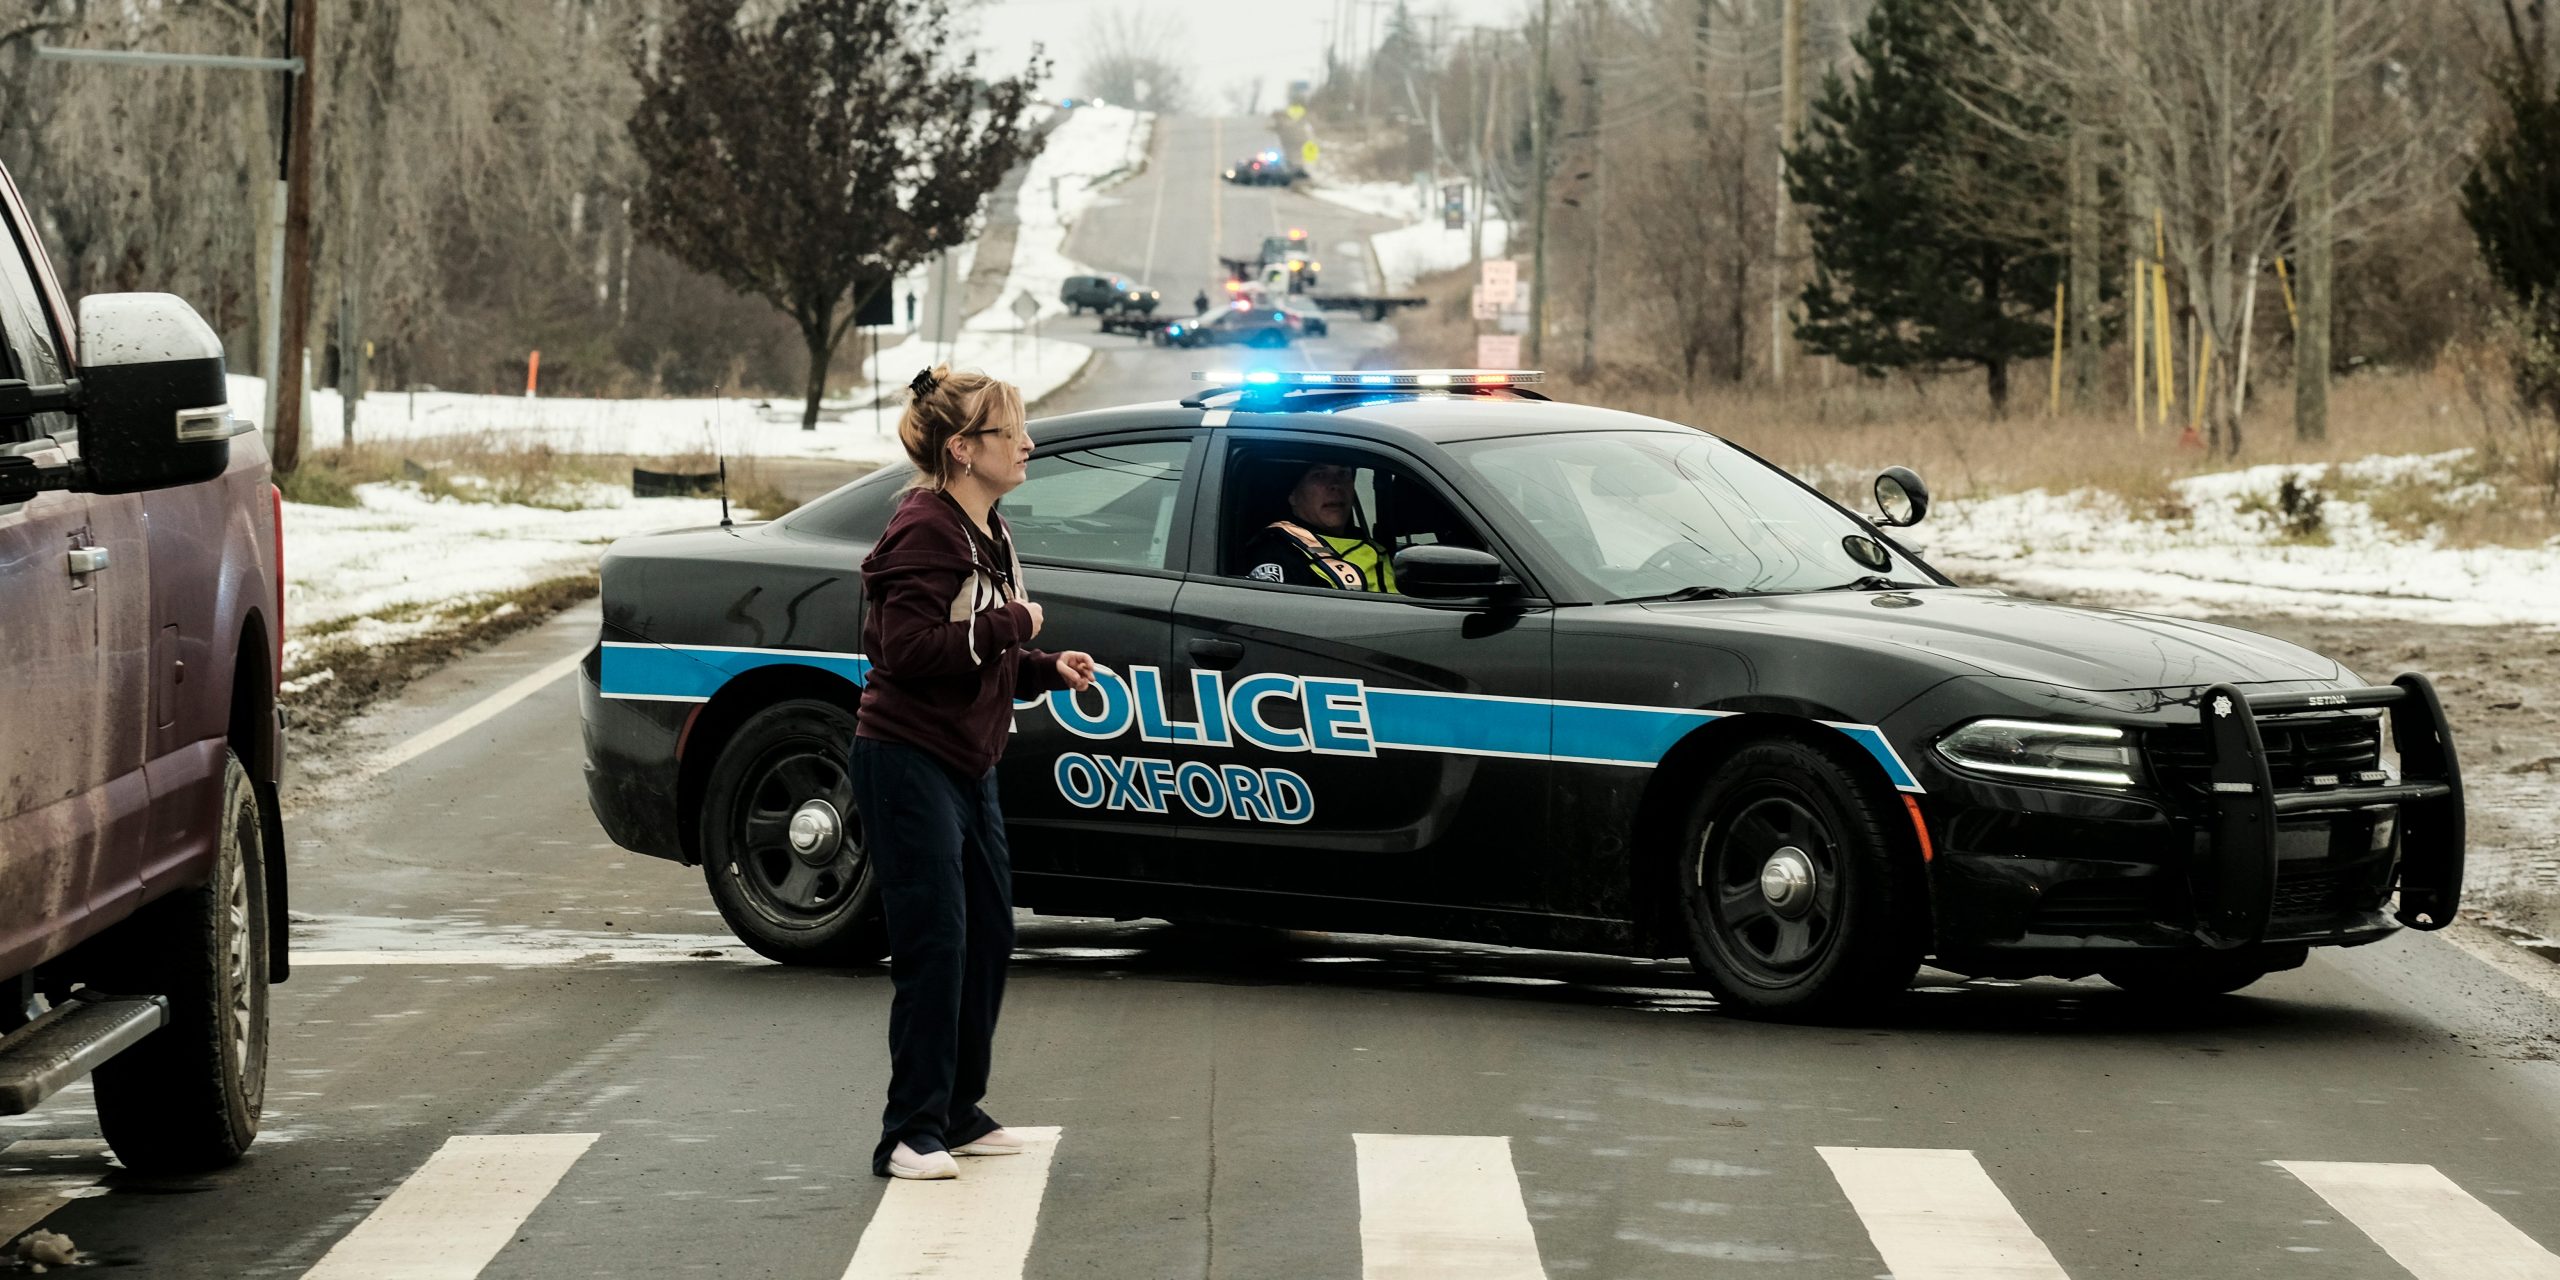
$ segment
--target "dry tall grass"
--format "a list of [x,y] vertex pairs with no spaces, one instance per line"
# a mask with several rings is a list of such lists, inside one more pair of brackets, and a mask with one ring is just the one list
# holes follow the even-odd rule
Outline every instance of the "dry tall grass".
[[[2254,381],[2238,454],[2219,456],[2183,443],[2185,413],[2137,428],[2124,390],[2110,389],[2099,412],[2047,414],[2048,366],[2041,362],[2012,368],[2012,411],[1992,416],[1978,375],[1874,380],[1823,361],[1788,391],[1684,382],[1680,368],[1601,362],[1587,379],[1573,374],[1580,347],[1559,325],[1548,340],[1546,392],[1557,399],[1615,407],[1701,428],[1747,447],[1841,499],[1863,506],[1875,471],[1896,463],[1918,470],[1938,496],[1955,498],[2039,488],[2057,492],[2093,488],[2124,495],[2137,511],[2168,511],[2174,507],[2174,480],[2263,463],[2315,468],[2379,454],[2427,454],[2467,448],[2481,451],[2475,477],[2499,486],[2502,501],[2460,507],[2428,504],[2424,493],[2382,496],[2413,517],[2403,525],[2432,525],[2448,542],[2538,546],[2560,534],[2560,521],[2539,502],[2537,481],[2503,441],[2513,434],[2512,412],[2456,349],[2427,371],[2359,374],[2333,384],[2328,437],[2316,443],[2295,438],[2290,378],[2261,375]],[[1425,283],[1432,304],[1398,316],[1398,346],[1378,363],[1429,367],[1471,365],[1477,325],[1467,314],[1465,273]]]
[[[277,478],[289,501],[355,507],[355,485],[409,481],[429,496],[572,511],[592,505],[595,485],[628,486],[634,467],[680,474],[712,474],[719,461],[706,450],[677,455],[590,454],[566,452],[507,433],[493,431],[314,450],[295,472]],[[759,467],[756,457],[728,458],[728,484],[733,507],[763,519],[779,515],[796,505]]]

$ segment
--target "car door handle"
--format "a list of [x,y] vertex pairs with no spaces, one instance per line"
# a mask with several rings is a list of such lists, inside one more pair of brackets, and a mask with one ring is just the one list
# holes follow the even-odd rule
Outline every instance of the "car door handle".
[[85,575],[105,569],[110,563],[109,550],[104,547],[72,548],[69,552],[69,573],[75,576]]
[[1244,648],[1240,643],[1208,638],[1194,638],[1187,643],[1187,650],[1197,667],[1210,670],[1225,670],[1234,666],[1243,656]]

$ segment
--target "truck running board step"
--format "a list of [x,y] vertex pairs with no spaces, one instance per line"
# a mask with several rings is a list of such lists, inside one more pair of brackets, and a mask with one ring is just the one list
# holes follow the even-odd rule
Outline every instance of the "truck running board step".
[[0,1115],[21,1115],[166,1023],[170,1008],[166,997],[91,997],[76,994],[0,1041]]

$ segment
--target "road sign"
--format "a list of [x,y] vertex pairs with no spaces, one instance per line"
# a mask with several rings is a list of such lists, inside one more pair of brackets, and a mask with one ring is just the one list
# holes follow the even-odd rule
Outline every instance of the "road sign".
[[1453,230],[1463,229],[1466,225],[1466,199],[1468,188],[1463,184],[1446,184],[1441,189],[1444,220],[1444,229]]
[[1513,297],[1503,305],[1497,320],[1500,328],[1507,333],[1526,333],[1528,326],[1530,289],[1524,285],[1517,285],[1514,290]]
[[1521,360],[1521,339],[1518,335],[1500,334],[1479,335],[1477,342],[1475,366],[1481,369],[1506,369],[1519,367]]
[[1471,293],[1471,317],[1479,321],[1490,321],[1498,319],[1502,310],[1501,302],[1487,295],[1483,286],[1479,285]]
[[1481,263],[1480,288],[1484,297],[1498,306],[1511,306],[1519,295],[1517,262],[1509,259],[1486,259]]
[[1311,166],[1316,163],[1319,155],[1319,148],[1317,142],[1311,138],[1303,143],[1301,149],[1302,164]]
[[1287,109],[1287,118],[1293,121],[1302,120],[1306,113],[1306,107],[1300,103],[1291,103]]
[[1010,309],[1026,325],[1040,313],[1040,303],[1027,291],[1018,293]]

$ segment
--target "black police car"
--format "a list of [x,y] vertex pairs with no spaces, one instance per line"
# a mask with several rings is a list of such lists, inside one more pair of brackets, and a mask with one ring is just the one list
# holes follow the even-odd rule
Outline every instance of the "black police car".
[[[1903,988],[1921,961],[1973,975],[2091,975],[2160,994],[2224,992],[2301,961],[2310,945],[2355,945],[2451,921],[2460,891],[2464,817],[2453,748],[2437,699],[2421,676],[2373,688],[2321,655],[2230,627],[2027,600],[1952,584],[1890,533],[1926,513],[1926,489],[1900,468],[1877,481],[1881,518],[1864,518],[1715,435],[1627,413],[1547,402],[1522,373],[1243,373],[1188,399],[1042,420],[1027,482],[1003,502],[1048,618],[1043,642],[1086,649],[1112,670],[1092,691],[1025,702],[1000,776],[1021,903],[1042,912],[1397,933],[1637,955],[1685,955],[1730,1008],[1790,1016],[1839,1015]],[[703,865],[717,906],[744,942],[784,962],[855,962],[885,950],[844,764],[864,661],[858,564],[907,480],[902,467],[865,478],[770,524],[624,538],[603,560],[603,639],[584,665],[583,712],[592,805],[612,839],[634,851]],[[1393,553],[1398,596],[1249,580],[1239,551],[1318,462],[1352,468],[1361,528]]]

